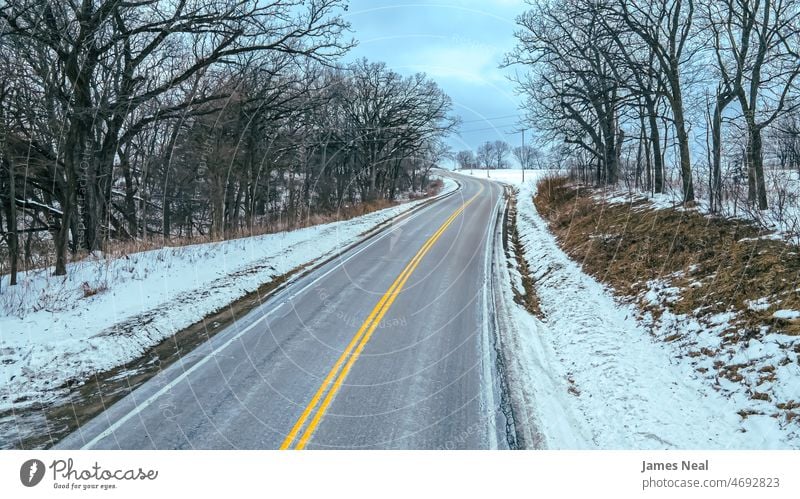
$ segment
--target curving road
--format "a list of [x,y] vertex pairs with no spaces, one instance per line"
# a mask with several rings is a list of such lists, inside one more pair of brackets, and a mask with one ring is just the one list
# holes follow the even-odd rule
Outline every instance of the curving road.
[[241,320],[196,349],[60,442],[56,448],[138,449],[345,448],[413,449],[462,448],[506,448],[506,420],[500,408],[499,381],[494,359],[488,279],[491,249],[503,194],[499,184],[458,176],[462,189],[400,219],[376,235],[292,283]]

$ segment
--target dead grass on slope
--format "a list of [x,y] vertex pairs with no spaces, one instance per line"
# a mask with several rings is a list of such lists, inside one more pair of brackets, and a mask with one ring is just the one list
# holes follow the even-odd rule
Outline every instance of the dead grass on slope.
[[[681,314],[699,313],[703,315],[734,310],[743,313],[742,325],[755,328],[767,324],[785,334],[800,335],[800,320],[773,319],[772,314],[779,309],[800,310],[800,289],[797,284],[800,273],[800,259],[797,247],[786,242],[762,238],[765,234],[745,221],[706,216],[695,210],[671,209],[651,209],[643,199],[627,204],[604,204],[594,196],[592,189],[571,186],[566,179],[548,179],[543,182],[534,201],[538,210],[547,217],[560,243],[572,258],[580,262],[585,270],[623,295],[634,296],[645,290],[647,280],[662,278],[681,290],[678,298],[668,304],[671,311]],[[750,310],[748,302],[768,297],[771,306],[762,310]]]

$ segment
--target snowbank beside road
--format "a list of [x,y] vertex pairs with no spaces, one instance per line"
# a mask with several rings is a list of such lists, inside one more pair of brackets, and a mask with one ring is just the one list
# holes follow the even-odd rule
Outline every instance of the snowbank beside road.
[[[505,306],[511,327],[509,343],[513,350],[508,353],[509,371],[517,377],[511,381],[521,385],[530,424],[537,425],[541,445],[550,448],[591,448],[616,449],[679,448],[764,449],[798,447],[797,435],[779,427],[776,420],[768,416],[751,416],[743,420],[737,413],[741,408],[741,397],[727,397],[716,391],[698,374],[687,360],[678,358],[666,343],[654,341],[647,326],[637,321],[638,310],[633,306],[618,303],[608,289],[588,275],[562,251],[532,202],[540,172],[526,172],[526,182],[522,183],[520,170],[491,171],[491,178],[514,185],[518,188],[516,222],[523,254],[530,268],[544,318],[539,320],[514,303],[512,293],[506,293]],[[474,176],[485,176],[485,172],[476,171]]]
[[[139,357],[150,347],[295,268],[326,257],[359,240],[364,232],[423,203],[424,199],[389,208],[352,219],[286,232],[219,242],[147,251],[116,259],[90,259],[69,264],[67,277],[52,277],[49,269],[19,274],[20,285],[11,288],[2,282],[4,308],[18,311],[16,316],[0,315],[0,412],[52,400],[61,394],[60,387],[69,381],[82,382],[95,373],[111,369]],[[456,182],[445,177],[444,194],[457,188]]]

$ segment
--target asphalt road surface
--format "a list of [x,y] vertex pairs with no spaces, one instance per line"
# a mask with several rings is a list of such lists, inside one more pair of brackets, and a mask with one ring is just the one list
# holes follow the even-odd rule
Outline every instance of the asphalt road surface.
[[506,423],[500,407],[487,293],[488,256],[503,190],[498,184],[458,176],[462,189],[394,222],[378,235],[353,248],[295,282],[61,441],[56,448],[137,449],[211,449],[344,448],[413,449],[506,448]]

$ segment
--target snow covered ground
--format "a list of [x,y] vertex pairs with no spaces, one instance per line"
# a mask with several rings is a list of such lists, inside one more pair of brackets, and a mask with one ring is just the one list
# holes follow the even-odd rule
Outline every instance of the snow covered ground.
[[[520,170],[490,171],[491,179],[514,185],[517,189],[517,225],[523,254],[530,268],[543,315],[540,321],[514,302],[512,293],[505,289],[504,301],[512,328],[508,342],[507,369],[514,383],[520,384],[531,422],[539,428],[539,445],[549,448],[655,449],[662,448],[693,449],[697,448],[746,449],[800,448],[797,423],[781,427],[777,419],[766,415],[751,415],[744,419],[736,413],[759,403],[750,399],[740,384],[719,389],[697,371],[690,358],[675,350],[678,346],[655,339],[648,324],[637,319],[639,312],[635,306],[617,302],[611,291],[585,273],[562,251],[532,202],[538,178],[548,172],[527,171],[524,184]],[[800,376],[795,362],[783,388],[800,394]],[[513,282],[519,278],[504,265],[498,265],[503,278]],[[749,351],[739,353],[744,357],[763,354]],[[486,178],[486,172],[475,170],[472,175]]]
[[[80,383],[95,373],[108,370],[137,358],[155,344],[297,267],[327,256],[359,240],[364,232],[426,201],[417,200],[348,220],[286,232],[219,242],[180,247],[168,247],[115,259],[95,258],[69,264],[67,277],[53,277],[51,268],[19,274],[19,285],[12,287],[7,286],[8,276],[2,276],[0,305],[0,412],[54,400],[61,394],[58,388],[71,379]],[[446,177],[442,195],[457,188],[456,182]]]

